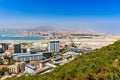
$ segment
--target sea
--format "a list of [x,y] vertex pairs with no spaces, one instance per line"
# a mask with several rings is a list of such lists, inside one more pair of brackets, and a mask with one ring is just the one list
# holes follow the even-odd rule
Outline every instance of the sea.
[[42,37],[38,37],[24,36],[17,34],[19,33],[11,32],[0,32],[0,40],[44,40],[44,38]]
[[0,40],[44,40],[44,38],[40,37],[0,37]]

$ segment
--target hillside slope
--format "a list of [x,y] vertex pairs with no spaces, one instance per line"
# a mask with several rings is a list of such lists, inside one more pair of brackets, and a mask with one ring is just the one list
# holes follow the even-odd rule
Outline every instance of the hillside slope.
[[72,61],[62,66],[58,67],[52,72],[41,75],[37,75],[24,77],[21,77],[9,79],[6,80],[120,80],[120,41],[119,41],[115,42],[115,43],[108,46],[104,47],[100,49],[98,49],[86,54],[84,54],[81,56],[80,56]]

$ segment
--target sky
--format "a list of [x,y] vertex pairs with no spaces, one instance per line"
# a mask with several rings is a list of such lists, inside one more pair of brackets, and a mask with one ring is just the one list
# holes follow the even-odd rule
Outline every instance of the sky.
[[7,29],[7,28],[12,29],[16,28],[19,29],[29,29],[40,28],[40,27],[63,30],[78,31],[95,31],[107,33],[116,34],[120,34],[120,11],[120,0],[0,0],[0,28]]

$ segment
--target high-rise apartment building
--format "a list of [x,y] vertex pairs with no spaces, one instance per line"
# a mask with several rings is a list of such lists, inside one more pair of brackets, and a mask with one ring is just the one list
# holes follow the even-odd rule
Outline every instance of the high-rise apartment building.
[[14,44],[14,53],[21,53],[21,44]]
[[56,53],[60,52],[60,48],[59,50],[60,46],[59,43],[61,42],[57,41],[51,41],[50,43],[49,41],[48,48],[49,52],[55,52]]

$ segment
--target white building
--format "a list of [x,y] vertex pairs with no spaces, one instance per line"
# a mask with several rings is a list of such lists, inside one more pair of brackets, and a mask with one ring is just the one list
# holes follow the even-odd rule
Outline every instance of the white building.
[[25,62],[22,62],[18,63],[18,62],[14,65],[12,65],[8,67],[10,73],[17,73],[25,71]]
[[60,46],[59,41],[51,41],[50,43],[49,41],[48,48],[49,52],[53,52],[57,53],[60,52]]
[[32,74],[34,74],[34,73],[36,69],[36,67],[28,64],[25,66],[25,72]]
[[13,60],[22,61],[30,61],[39,60],[43,59],[43,53],[34,54],[26,53],[16,53],[18,54],[13,54]]
[[16,65],[12,65],[8,67],[10,73],[19,73],[20,69],[19,67],[20,67],[18,63],[14,64]]

